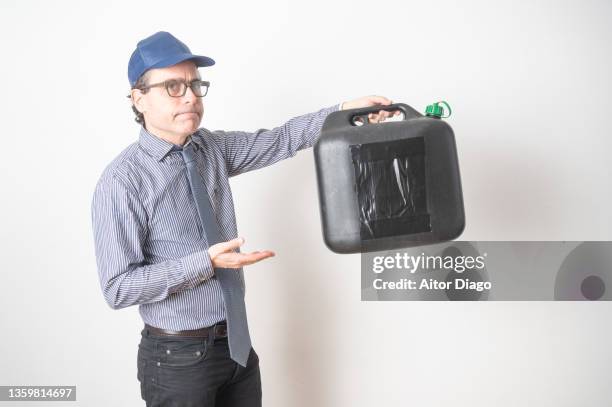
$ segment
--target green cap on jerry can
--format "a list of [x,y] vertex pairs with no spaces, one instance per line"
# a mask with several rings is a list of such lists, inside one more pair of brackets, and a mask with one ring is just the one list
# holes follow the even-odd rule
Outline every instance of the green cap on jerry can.
[[[440,101],[429,105],[426,108],[425,114],[428,116],[436,118],[446,118],[450,116],[451,114],[451,109],[448,103],[444,101]],[[444,108],[439,104],[443,104],[447,107],[448,111],[448,113],[445,117],[444,112]]]

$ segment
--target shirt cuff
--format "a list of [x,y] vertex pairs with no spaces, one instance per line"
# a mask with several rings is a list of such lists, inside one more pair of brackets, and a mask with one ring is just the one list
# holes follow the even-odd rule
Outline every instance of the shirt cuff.
[[185,274],[186,280],[191,287],[195,287],[203,281],[208,279],[214,276],[214,270],[208,250],[202,250],[191,254],[182,258],[181,261]]

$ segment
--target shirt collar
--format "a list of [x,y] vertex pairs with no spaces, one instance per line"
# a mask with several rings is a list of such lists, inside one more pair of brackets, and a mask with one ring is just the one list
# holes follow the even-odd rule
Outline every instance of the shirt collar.
[[[158,161],[161,161],[175,146],[181,148],[181,146],[177,146],[174,144],[152,134],[143,126],[141,126],[139,140],[139,144],[153,157]],[[185,145],[189,144],[193,140],[197,146],[202,147],[202,143],[197,136],[198,132],[197,131],[189,137]]]

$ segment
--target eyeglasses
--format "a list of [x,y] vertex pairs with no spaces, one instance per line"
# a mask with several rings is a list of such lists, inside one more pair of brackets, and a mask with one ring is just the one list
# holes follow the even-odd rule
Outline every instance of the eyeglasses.
[[152,84],[139,88],[142,91],[151,88],[164,86],[169,96],[174,97],[181,97],[185,95],[188,87],[191,88],[196,97],[203,97],[207,94],[210,82],[198,79],[187,82],[183,80],[171,79],[166,81],[154,84]]

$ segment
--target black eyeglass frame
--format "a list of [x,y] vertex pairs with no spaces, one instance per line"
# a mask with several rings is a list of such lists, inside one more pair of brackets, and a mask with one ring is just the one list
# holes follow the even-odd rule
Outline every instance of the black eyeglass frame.
[[[144,91],[154,87],[165,87],[167,94],[171,97],[182,97],[186,94],[188,86],[196,96],[201,98],[207,95],[210,86],[210,82],[198,79],[195,79],[189,82],[182,80],[174,79],[170,79],[165,81],[153,84],[148,85],[133,89],[138,89]],[[173,95],[170,93],[169,86],[172,83],[177,83],[177,82],[183,85],[183,91],[181,94]],[[204,87],[205,91],[202,95],[198,95],[194,89],[194,86],[197,84]],[[131,96],[129,95],[126,97],[130,98]]]

